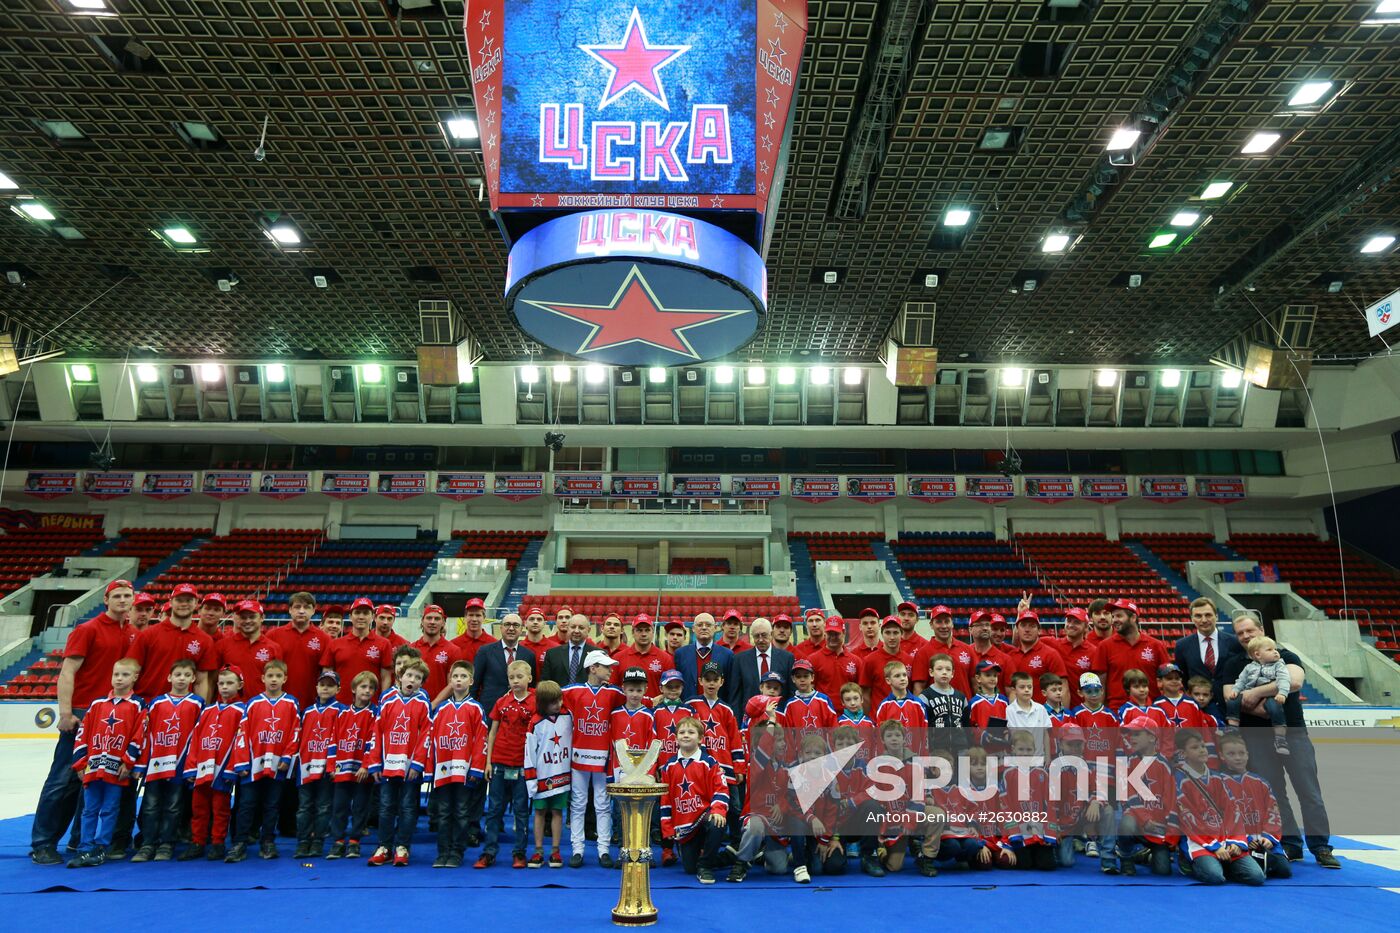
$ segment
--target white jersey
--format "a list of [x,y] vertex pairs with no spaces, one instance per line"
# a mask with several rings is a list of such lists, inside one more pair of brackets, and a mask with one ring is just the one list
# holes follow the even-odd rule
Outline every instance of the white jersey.
[[573,719],[568,713],[561,712],[551,717],[539,717],[533,723],[527,736],[524,758],[524,775],[530,800],[570,794],[571,790]]

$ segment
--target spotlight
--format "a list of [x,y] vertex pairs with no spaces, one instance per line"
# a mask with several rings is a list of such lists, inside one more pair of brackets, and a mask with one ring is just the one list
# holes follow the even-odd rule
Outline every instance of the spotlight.
[[1240,370],[1229,368],[1222,372],[1219,385],[1223,388],[1230,389],[1238,388],[1242,381],[1242,374]]
[[1161,386],[1165,388],[1175,388],[1179,386],[1181,381],[1181,371],[1176,369],[1166,369],[1161,372],[1160,379]]
[[205,363],[200,365],[199,371],[202,381],[208,384],[218,383],[223,377],[223,369],[219,364]]
[[537,366],[531,364],[520,367],[519,372],[521,382],[527,385],[532,385],[539,381],[539,370]]
[[597,364],[590,364],[585,369],[585,378],[587,383],[595,385],[603,383],[606,378],[606,370],[604,366]]
[[1097,386],[1101,388],[1110,388],[1116,385],[1118,377],[1117,371],[1108,369],[1098,370],[1096,381]]
[[714,371],[714,377],[716,384],[723,385],[728,385],[732,383],[734,378],[734,371],[732,367],[728,366],[717,366]]
[[648,371],[648,381],[652,384],[660,384],[665,382],[666,378],[666,370],[662,367],[650,367]]
[[561,364],[557,364],[552,369],[552,378],[555,383],[566,383],[570,381],[571,377],[571,370],[569,366]]
[[843,384],[847,386],[855,386],[860,385],[862,377],[862,370],[858,367],[848,367],[844,370],[843,377]]
[[777,375],[777,380],[780,385],[793,385],[796,380],[796,373],[794,367],[779,367]]
[[158,382],[160,377],[157,367],[151,364],[138,364],[136,368],[137,380],[143,384],[152,384]]
[[1001,371],[1001,385],[1007,387],[1018,387],[1023,384],[1024,374],[1023,370],[1019,368],[1006,368]]
[[827,385],[830,383],[831,371],[829,367],[821,366],[811,368],[809,376],[810,380],[813,385]]
[[269,364],[265,366],[265,377],[267,382],[271,384],[280,384],[285,382],[287,376],[285,364]]
[[763,385],[765,381],[766,376],[762,367],[756,366],[752,366],[747,369],[746,380],[747,384],[753,386]]

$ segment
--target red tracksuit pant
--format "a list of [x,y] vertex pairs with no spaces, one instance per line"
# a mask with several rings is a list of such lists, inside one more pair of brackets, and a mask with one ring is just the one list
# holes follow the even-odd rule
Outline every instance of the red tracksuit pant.
[[193,789],[191,830],[193,845],[223,844],[227,841],[230,819],[231,791],[214,789],[210,784],[198,785]]

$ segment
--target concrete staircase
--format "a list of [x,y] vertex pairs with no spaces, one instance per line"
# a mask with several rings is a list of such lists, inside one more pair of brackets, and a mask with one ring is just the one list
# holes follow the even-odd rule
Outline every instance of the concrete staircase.
[[903,601],[916,602],[912,588],[897,558],[889,546],[888,541],[882,540],[871,542],[871,548],[878,558],[884,562],[891,577],[897,586]]
[[442,543],[432,559],[425,567],[420,575],[403,598],[400,609],[406,606],[412,606],[438,570],[441,559],[454,557],[460,547],[460,542],[454,539]]
[[789,538],[788,543],[792,568],[796,578],[796,594],[800,605],[804,611],[809,608],[818,607],[824,608],[815,578],[815,569],[806,543],[799,539]]
[[1201,594],[1189,585],[1187,580],[1179,574],[1153,552],[1138,541],[1120,541],[1119,543],[1146,564],[1188,600],[1197,599]]
[[514,611],[520,606],[528,592],[529,576],[530,571],[538,568],[538,556],[544,545],[546,538],[534,538],[529,541],[512,574],[503,601],[503,611]]

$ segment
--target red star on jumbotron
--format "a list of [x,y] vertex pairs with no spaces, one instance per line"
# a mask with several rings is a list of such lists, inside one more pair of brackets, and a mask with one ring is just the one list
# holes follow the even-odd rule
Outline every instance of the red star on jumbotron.
[[650,45],[638,9],[633,7],[623,39],[617,45],[579,45],[580,49],[611,70],[611,76],[598,106],[600,110],[615,102],[630,90],[634,89],[665,109],[669,110],[668,100],[659,75],[660,69],[691,49],[689,45]]
[[645,344],[695,360],[700,359],[685,333],[691,328],[745,313],[741,310],[701,310],[666,308],[661,305],[639,268],[633,265],[609,304],[603,305],[584,305],[571,303],[524,300],[528,304],[589,326],[591,330],[573,355],[579,355],[635,342]]

